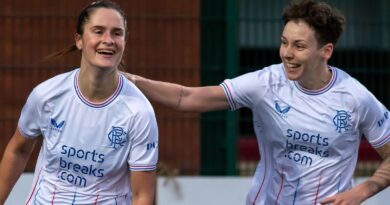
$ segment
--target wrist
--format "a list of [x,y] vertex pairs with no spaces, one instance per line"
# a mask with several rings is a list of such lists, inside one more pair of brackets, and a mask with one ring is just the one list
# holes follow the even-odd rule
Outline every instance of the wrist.
[[379,186],[375,181],[368,179],[368,180],[360,184],[356,187],[359,194],[364,200],[369,198],[370,197],[374,195],[378,192],[380,191]]

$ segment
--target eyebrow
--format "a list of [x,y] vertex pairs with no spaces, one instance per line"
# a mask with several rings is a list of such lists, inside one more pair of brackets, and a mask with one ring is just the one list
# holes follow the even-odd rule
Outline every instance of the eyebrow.
[[[92,29],[106,29],[107,27],[99,25],[95,25],[90,28]],[[118,31],[124,31],[124,29],[120,27],[114,27],[113,30]]]
[[[300,42],[306,43],[306,41],[302,39],[300,39],[292,41],[295,43],[302,43]],[[281,39],[283,40],[287,40],[287,38],[285,36],[281,35]]]

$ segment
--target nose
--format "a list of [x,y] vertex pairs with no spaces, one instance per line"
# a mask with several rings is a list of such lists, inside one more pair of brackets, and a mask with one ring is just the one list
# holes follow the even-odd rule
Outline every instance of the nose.
[[285,59],[289,59],[293,58],[293,53],[291,47],[288,45],[283,46],[283,44],[280,49],[280,51],[281,57]]
[[109,45],[114,44],[114,42],[113,38],[112,38],[110,33],[108,32],[106,32],[103,37],[103,43]]

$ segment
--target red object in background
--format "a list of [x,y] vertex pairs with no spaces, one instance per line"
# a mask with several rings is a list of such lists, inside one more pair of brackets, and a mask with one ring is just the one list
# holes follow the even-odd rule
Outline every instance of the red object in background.
[[257,161],[260,159],[259,154],[259,152],[256,138],[241,138],[240,137],[238,147],[239,145],[239,158],[237,158],[241,161]]
[[359,149],[358,160],[361,161],[381,161],[381,158],[374,148],[370,145],[366,138],[363,137],[361,141],[360,147]]
[[[239,150],[239,160],[242,161],[257,161],[260,159],[259,154],[256,138],[250,138],[244,137],[246,138],[241,138],[238,140],[239,142],[238,146]],[[358,159],[360,161],[381,161],[381,159],[377,152],[371,146],[366,139],[366,138],[363,137],[359,148]]]

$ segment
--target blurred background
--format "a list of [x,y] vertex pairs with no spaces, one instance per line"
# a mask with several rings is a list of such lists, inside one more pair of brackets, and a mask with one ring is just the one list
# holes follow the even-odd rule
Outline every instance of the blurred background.
[[[116,0],[127,14],[129,37],[125,54],[126,70],[149,78],[192,86],[205,85],[216,85],[229,78],[280,62],[278,51],[283,24],[281,18],[282,11],[289,0],[155,0],[151,1],[131,0]],[[2,0],[0,11],[0,23],[2,30],[0,35],[0,131],[3,135],[0,139],[0,157],[16,127],[21,109],[32,89],[39,83],[55,75],[69,71],[79,66],[80,56],[77,52],[55,60],[44,62],[43,58],[51,53],[62,49],[73,43],[77,17],[81,9],[92,1],[80,0]],[[244,109],[237,112],[223,111],[203,114],[191,113],[177,113],[154,103],[160,134],[159,146],[160,176],[251,176],[260,158],[252,126],[250,110]],[[338,43],[330,63],[346,71],[362,83],[388,108],[390,104],[390,34],[390,1],[386,0],[325,0],[344,13],[347,19],[346,29]],[[371,175],[381,161],[378,156],[363,137],[359,154],[359,160],[355,174],[356,177]],[[33,172],[40,145],[37,145],[25,172]]]

